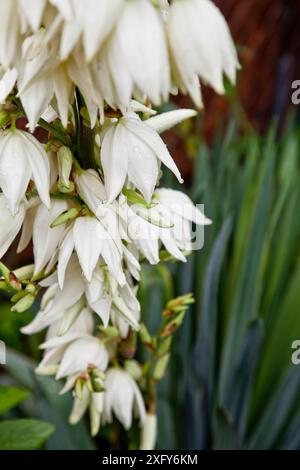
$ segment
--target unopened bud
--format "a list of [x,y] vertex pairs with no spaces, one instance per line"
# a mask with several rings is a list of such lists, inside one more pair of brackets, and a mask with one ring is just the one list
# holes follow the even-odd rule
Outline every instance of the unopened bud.
[[155,366],[153,374],[153,377],[155,381],[159,381],[164,377],[168,363],[170,356],[171,355],[167,354],[158,359],[158,360]]
[[80,400],[82,400],[83,395],[83,391],[85,384],[85,382],[81,377],[77,379],[75,385],[75,393],[76,397]]
[[140,364],[135,360],[126,360],[124,363],[124,367],[127,372],[136,380],[139,380],[141,377],[142,373],[142,369]]
[[157,351],[158,356],[161,356],[169,352],[172,340],[172,336],[169,336],[163,340],[160,345]]
[[19,279],[22,280],[26,280],[31,278],[34,272],[34,264],[31,264],[17,269],[13,271],[14,275]]
[[15,311],[19,313],[22,313],[30,308],[33,304],[35,300],[35,296],[31,294],[27,294],[27,295],[19,300],[11,309],[13,311]]
[[139,333],[141,341],[145,344],[150,344],[152,343],[152,339],[150,335],[146,326],[142,323],[141,322]]
[[61,214],[51,223],[50,227],[53,228],[60,225],[64,224],[76,218],[78,215],[80,211],[80,209],[76,208],[72,208],[67,211],[66,211]]
[[70,176],[72,169],[73,162],[73,158],[72,153],[69,147],[63,146],[59,148],[57,153],[58,161],[58,165],[59,179],[58,183],[59,189],[63,192],[70,192],[74,190],[74,184],[70,180]]

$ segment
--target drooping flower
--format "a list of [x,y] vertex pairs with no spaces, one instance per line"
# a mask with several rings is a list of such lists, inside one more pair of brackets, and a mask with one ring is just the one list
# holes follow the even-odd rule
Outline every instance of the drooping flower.
[[7,130],[0,133],[0,186],[8,202],[10,209],[14,215],[17,211],[20,203],[24,198],[30,180],[33,180],[39,195],[43,203],[50,208],[49,184],[50,170],[49,159],[43,147],[34,136],[25,131],[17,130]]
[[160,15],[149,0],[132,0],[125,3],[112,34],[103,49],[93,63],[93,74],[94,80],[102,95],[110,106],[124,111],[133,96],[148,97],[156,106],[167,99],[170,88],[170,71],[166,37]]
[[182,92],[189,93],[198,108],[202,106],[202,100],[198,76],[205,83],[209,84],[219,93],[224,94],[223,74],[225,74],[234,84],[236,77],[236,70],[240,68],[236,52],[226,21],[221,13],[211,0],[179,0],[171,3],[167,25],[168,36],[173,64],[173,72],[174,80]]
[[180,182],[183,181],[179,171],[164,143],[156,131],[155,131],[145,122],[141,121],[137,114],[131,113],[116,122],[113,122],[104,129],[101,138],[101,162],[103,167],[106,190],[109,202],[113,201],[120,193],[125,183],[127,177],[130,182],[141,191],[147,201],[150,201],[157,181],[160,162],[164,163],[175,175]]
[[104,385],[105,389],[104,396],[104,404],[103,417],[105,422],[112,422],[113,413],[123,425],[127,431],[131,426],[133,414],[134,415],[139,418],[141,426],[144,422],[146,413],[143,398],[139,389],[136,383],[129,373],[124,370],[117,368],[112,368],[107,371]]

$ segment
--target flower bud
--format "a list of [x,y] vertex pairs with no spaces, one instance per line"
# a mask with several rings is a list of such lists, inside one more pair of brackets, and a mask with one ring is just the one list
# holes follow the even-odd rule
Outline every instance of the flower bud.
[[35,296],[31,294],[27,294],[27,295],[20,299],[11,309],[13,311],[17,311],[15,312],[21,313],[29,309],[33,304],[35,300]]
[[155,366],[153,374],[153,377],[155,381],[159,381],[164,377],[168,363],[170,356],[169,354],[165,354],[165,355],[158,359],[158,360]]
[[58,186],[61,192],[72,192],[74,189],[74,183],[69,180],[72,168],[73,162],[73,158],[71,150],[67,146],[63,146],[59,148],[57,153],[58,161],[58,167],[59,177]]
[[50,227],[53,228],[68,222],[74,219],[79,215],[80,211],[80,209],[76,208],[72,208],[67,211],[66,211],[61,214],[51,223]]
[[153,450],[155,447],[157,432],[157,418],[155,414],[153,414],[147,413],[145,420],[145,422],[142,428],[142,433],[141,437],[140,450]]

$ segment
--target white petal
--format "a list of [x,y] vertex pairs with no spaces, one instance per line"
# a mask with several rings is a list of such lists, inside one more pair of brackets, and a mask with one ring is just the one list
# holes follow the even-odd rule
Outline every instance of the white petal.
[[50,76],[46,76],[37,80],[30,86],[20,92],[20,98],[28,119],[30,131],[33,132],[36,126],[39,119],[48,107],[54,92],[54,86],[53,77],[51,74]]
[[0,80],[0,104],[4,104],[7,97],[12,90],[15,84],[17,77],[17,71],[14,67],[13,69],[8,69]]
[[58,262],[57,268],[58,282],[61,289],[63,288],[63,287],[65,276],[66,269],[74,248],[73,232],[74,231],[70,230],[65,237],[59,249]]
[[85,54],[88,61],[91,60],[113,27],[116,20],[121,10],[124,0],[103,0],[100,3],[99,0],[88,0],[85,8],[86,8],[84,16],[84,29],[83,42],[85,50]]
[[33,224],[34,222],[37,209],[37,206],[34,206],[27,209],[22,228],[21,236],[19,242],[17,249],[17,253],[19,253],[23,251],[28,245],[32,237],[33,231]]
[[112,124],[111,126],[106,129],[102,137],[101,152],[101,161],[104,173],[105,185],[108,196],[108,202],[112,202],[118,195],[120,193],[125,182],[128,166],[128,153],[126,135],[126,129],[121,125]]
[[44,9],[46,4],[46,0],[19,0],[20,5],[21,9],[21,13],[25,16],[26,20],[29,24],[33,31],[34,31],[38,30],[41,24],[42,17]]
[[11,214],[7,207],[7,202],[4,196],[0,193],[0,211],[1,215],[0,222],[0,259],[4,255],[13,241],[17,235],[22,225],[25,213],[25,209],[23,205],[20,205],[19,210],[15,216]]
[[143,141],[139,140],[133,135],[129,133],[128,138],[131,143],[131,151],[129,152],[128,169],[128,179],[134,184],[136,188],[140,190],[147,202],[151,202],[152,195],[158,178],[159,168],[157,159],[155,155],[148,146]]
[[75,424],[79,422],[83,416],[88,407],[90,399],[90,393],[86,387],[84,387],[83,391],[83,395],[81,401],[79,398],[75,397],[74,399],[72,408],[71,413],[69,419],[70,424]]
[[24,149],[26,150],[26,155],[30,165],[34,181],[39,195],[43,203],[50,209],[49,183],[50,185],[50,166],[48,157],[45,151],[43,146],[37,140],[34,136],[26,132],[23,132]]
[[146,120],[145,123],[158,133],[161,133],[171,128],[187,119],[194,117],[198,113],[194,110],[190,109],[179,109],[172,111],[168,112],[157,115]]
[[79,261],[85,276],[88,281],[91,281],[92,275],[98,261],[102,249],[103,243],[101,236],[99,236],[98,230],[99,223],[97,219],[92,217],[80,217],[75,220],[73,231],[74,242]]
[[18,206],[20,202],[24,197],[31,175],[31,170],[27,158],[27,153],[21,136],[21,132],[17,131],[13,132],[8,131],[5,136],[1,136],[0,147],[0,186],[8,201],[10,209],[13,214],[17,211]]
[[58,371],[56,375],[56,379],[59,379],[65,376],[84,372],[91,364],[102,370],[106,368],[108,361],[108,354],[105,348],[100,341],[93,337],[88,338],[84,339],[84,338],[76,340],[72,343],[70,345],[65,352]]
[[56,249],[64,231],[64,226],[62,225],[52,228],[50,226],[53,221],[63,212],[69,207],[66,201],[57,200],[52,203],[50,211],[44,205],[40,205],[37,211],[33,227],[33,247],[35,263],[35,274],[37,274],[44,268]]
[[177,178],[179,182],[183,182],[179,171],[166,146],[158,134],[152,129],[144,123],[138,119],[131,119],[129,118],[124,120],[126,126],[128,130],[135,134],[138,139],[142,140],[145,144],[149,146],[159,160],[160,160],[174,173]]

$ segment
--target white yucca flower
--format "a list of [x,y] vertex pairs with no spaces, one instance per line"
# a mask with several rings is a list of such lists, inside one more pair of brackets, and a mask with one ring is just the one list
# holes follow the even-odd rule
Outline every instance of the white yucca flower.
[[160,262],[159,254],[159,250],[162,243],[167,251],[175,258],[184,262],[187,260],[182,252],[191,250],[192,236],[192,223],[202,226],[211,224],[211,220],[207,218],[193,203],[188,196],[181,192],[170,189],[161,188],[156,190],[154,194],[152,207],[148,208],[139,204],[129,205],[125,197],[122,196],[119,201],[120,215],[121,222],[126,230],[130,240],[137,248],[140,253],[152,264],[156,264]]
[[112,422],[114,414],[123,425],[127,431],[131,426],[133,415],[139,418],[141,426],[144,423],[146,412],[142,395],[136,383],[129,373],[119,368],[112,368],[107,371],[104,385],[105,389],[104,396],[104,404],[103,417],[105,422]]
[[108,362],[108,353],[105,347],[100,340],[92,336],[89,337],[77,339],[70,343],[63,355],[56,377],[58,379],[65,377],[84,373],[90,366],[104,371],[106,369]]
[[103,167],[106,191],[110,202],[114,200],[120,193],[125,183],[126,178],[138,188],[148,202],[150,201],[157,181],[160,161],[162,162],[172,171],[180,182],[183,181],[179,171],[170,154],[166,146],[156,131],[147,125],[147,121],[141,121],[137,114],[131,113],[107,126],[103,132],[101,138],[101,162]]
[[184,93],[188,92],[198,107],[202,107],[202,100],[198,77],[211,86],[219,93],[224,93],[223,75],[225,74],[234,84],[236,77],[236,71],[239,67],[237,55],[226,21],[221,13],[211,0],[179,0],[172,2],[170,7],[167,28],[170,47],[173,63],[173,70],[175,82]]
[[117,221],[112,212],[107,212],[106,224],[110,224],[109,229],[95,217],[89,216],[78,217],[69,229],[59,249],[58,260],[60,272],[60,283],[63,283],[64,272],[74,249],[75,249],[84,275],[88,281],[91,281],[94,270],[99,262],[106,264],[111,274],[121,285],[125,285],[125,279],[122,267],[122,244],[117,232]]
[[154,7],[149,0],[132,0],[125,3],[115,28],[109,40],[94,62],[93,71],[94,80],[101,94],[110,106],[118,108],[124,111],[133,95],[149,98],[154,104],[159,105],[162,101],[166,101],[170,90],[170,73],[166,38],[162,22],[159,13]]
[[95,393],[90,391],[87,387],[83,387],[82,396],[81,398],[76,397],[74,398],[72,410],[68,421],[72,424],[78,423],[88,408],[90,412],[91,430],[92,437],[98,433],[100,426],[101,422],[101,418],[103,411],[104,393],[102,392]]
[[75,320],[67,332],[63,336],[61,333],[61,322],[57,321],[51,324],[48,329],[45,340],[39,347],[44,350],[43,357],[36,370],[40,374],[57,373],[59,364],[68,345],[73,341],[80,338],[89,338],[94,330],[94,324],[92,312],[88,309],[83,309],[80,314]]
[[15,129],[13,130],[0,131],[0,186],[8,202],[10,210],[14,215],[17,211],[20,203],[24,198],[30,180],[33,180],[39,195],[43,203],[50,208],[49,183],[50,185],[50,168],[49,159],[43,147],[35,137],[27,132]]
[[72,100],[73,85],[72,81],[68,75],[66,65],[59,62],[55,54],[56,50],[45,44],[45,33],[43,30],[37,32],[33,35],[26,38],[23,43],[22,50],[22,57],[18,69],[18,93],[27,116],[30,130],[33,131],[36,126],[39,119],[49,106],[49,105],[54,96],[56,100],[56,105],[63,127],[67,126],[68,119],[69,105]]

